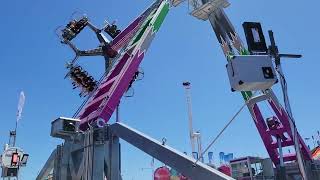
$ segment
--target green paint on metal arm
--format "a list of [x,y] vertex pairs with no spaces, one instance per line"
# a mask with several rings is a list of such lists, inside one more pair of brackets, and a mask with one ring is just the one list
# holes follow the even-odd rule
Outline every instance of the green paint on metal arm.
[[165,18],[169,10],[169,3],[166,1],[164,1],[158,8],[151,13],[150,14],[143,24],[142,27],[134,38],[134,41],[130,44],[132,45],[138,42],[141,38],[148,26],[153,26],[154,30],[154,32],[157,32]]
[[136,43],[138,41],[139,41],[146,29],[149,25],[156,11],[156,9],[154,9],[148,16],[142,24],[140,29],[133,39],[132,43],[130,44],[132,45]]
[[[254,94],[250,91],[242,91],[241,93],[245,101],[248,101],[253,95]],[[250,55],[250,53],[246,48],[242,48],[240,51],[240,55]]]
[[240,54],[243,55],[250,55],[250,53],[247,49],[243,48],[240,50]]
[[159,29],[165,18],[169,11],[169,7],[170,7],[168,2],[163,2],[160,6],[160,7],[157,12],[154,19],[152,20],[151,25],[153,25],[154,31],[155,32],[157,32]]
[[242,91],[241,93],[245,101],[247,101],[252,97],[253,93],[250,91]]
[[135,38],[134,36],[134,41],[131,43],[134,44],[138,41],[139,41],[142,36],[144,33],[146,29],[149,25],[152,19],[150,16],[143,25],[139,32],[136,36]]

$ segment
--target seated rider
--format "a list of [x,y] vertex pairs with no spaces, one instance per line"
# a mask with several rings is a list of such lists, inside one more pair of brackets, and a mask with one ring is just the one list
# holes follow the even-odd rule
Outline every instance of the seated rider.
[[122,31],[118,29],[117,25],[114,24],[114,22],[111,26],[109,25],[106,27],[104,31],[109,34],[112,38],[114,38]]
[[[271,130],[276,130],[280,128],[281,126],[281,124],[279,120],[275,117],[271,117],[266,119],[268,128]],[[287,140],[287,138],[282,132],[281,134],[277,134],[278,138],[279,136],[283,141]]]

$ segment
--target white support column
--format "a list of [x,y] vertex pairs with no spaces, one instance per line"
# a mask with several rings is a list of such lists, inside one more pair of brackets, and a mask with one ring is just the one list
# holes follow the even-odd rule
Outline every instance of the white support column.
[[190,82],[184,82],[183,85],[185,89],[186,94],[186,98],[188,110],[189,127],[189,133],[191,145],[192,151],[192,153],[196,151],[195,148],[195,137],[193,129],[193,125],[192,112],[191,93],[190,92],[191,86]]

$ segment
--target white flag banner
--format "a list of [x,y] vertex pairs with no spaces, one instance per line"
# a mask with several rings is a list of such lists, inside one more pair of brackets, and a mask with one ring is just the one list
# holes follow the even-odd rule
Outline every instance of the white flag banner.
[[21,91],[18,105],[17,117],[17,121],[19,121],[21,119],[22,115],[22,111],[24,106],[25,100],[25,95],[23,91]]

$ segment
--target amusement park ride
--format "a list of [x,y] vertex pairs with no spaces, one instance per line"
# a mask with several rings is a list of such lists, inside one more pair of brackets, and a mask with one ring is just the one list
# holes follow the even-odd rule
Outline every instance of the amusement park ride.
[[[287,93],[287,85],[281,66],[281,58],[300,58],[300,55],[288,54],[280,54],[274,40],[273,33],[269,31],[271,45],[267,46],[260,23],[247,22],[243,23],[248,47],[244,45],[224,11],[231,4],[226,0],[189,0],[190,14],[198,19],[205,21],[209,20],[220,44],[227,61],[226,69],[230,80],[231,90],[241,92],[243,97],[268,153],[270,158],[265,159],[250,157],[235,159],[230,162],[231,168],[231,177],[202,162],[203,154],[200,143],[199,150],[199,157],[195,159],[168,146],[163,142],[159,142],[144,134],[120,122],[109,123],[110,118],[119,104],[121,98],[136,80],[140,73],[138,69],[145,54],[171,7],[178,6],[183,0],[157,0],[127,27],[123,31],[119,30],[116,24],[107,24],[100,29],[93,25],[86,16],[73,20],[58,32],[62,43],[68,45],[76,54],[75,58],[67,64],[68,73],[66,77],[72,80],[73,87],[81,89],[80,97],[85,95],[86,99],[73,118],[60,117],[52,122],[51,136],[63,139],[64,143],[57,146],[38,175],[37,180],[46,179],[51,173],[56,180],[78,179],[87,180],[96,180],[100,179],[117,180],[122,179],[120,162],[121,156],[119,138],[124,140],[193,180],[262,179],[296,179],[313,180],[320,179],[319,172],[319,163],[311,158],[310,152],[298,132],[294,122]],[[80,56],[104,56],[106,64],[105,73],[98,82],[76,63]],[[99,44],[97,48],[90,50],[79,50],[72,41],[86,26],[96,34]],[[284,96],[284,108],[272,90],[272,85],[280,82]],[[264,117],[258,103],[267,102],[275,113],[273,117]],[[195,141],[196,133],[193,132],[191,119],[190,130],[190,135],[193,151],[195,151]],[[283,147],[294,147],[295,153],[284,154]],[[188,89],[190,84],[186,83],[183,85]],[[108,40],[104,33],[110,35]],[[199,137],[198,142],[202,142]]]

